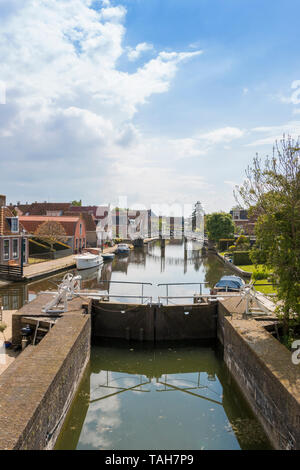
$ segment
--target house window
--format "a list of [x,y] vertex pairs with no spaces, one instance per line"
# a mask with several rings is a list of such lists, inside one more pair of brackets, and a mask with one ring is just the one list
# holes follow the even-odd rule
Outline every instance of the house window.
[[80,224],[80,237],[82,234],[82,224]]
[[19,239],[13,239],[12,251],[13,259],[18,259],[19,257]]
[[3,259],[6,261],[10,259],[10,241],[11,240],[8,239],[4,240],[3,251]]
[[11,232],[16,233],[20,232],[19,231],[19,221],[18,217],[9,217],[8,216],[7,221],[10,226],[10,228]]
[[238,211],[233,211],[233,219],[235,220],[239,220],[240,216],[240,212]]

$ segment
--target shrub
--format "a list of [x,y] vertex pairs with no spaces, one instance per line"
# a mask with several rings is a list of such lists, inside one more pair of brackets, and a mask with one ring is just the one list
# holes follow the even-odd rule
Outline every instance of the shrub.
[[254,280],[260,280],[267,279],[270,274],[266,269],[262,269],[264,270],[254,270],[252,274],[253,281]]
[[249,256],[249,251],[234,251],[233,254],[233,264],[238,265],[251,265],[252,263],[252,262]]
[[228,249],[229,245],[232,245],[234,243],[234,239],[232,238],[224,238],[219,240],[219,250],[222,252]]
[[244,235],[240,235],[236,241],[236,243],[235,243],[238,248],[241,249],[244,247],[246,249],[248,249],[250,246],[250,242],[249,238]]

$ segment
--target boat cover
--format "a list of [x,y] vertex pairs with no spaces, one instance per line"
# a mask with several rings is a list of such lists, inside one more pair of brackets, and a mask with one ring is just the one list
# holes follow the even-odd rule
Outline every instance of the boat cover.
[[223,276],[220,280],[215,286],[217,288],[226,288],[239,289],[243,286],[244,282],[240,277],[232,275],[233,276],[228,275],[230,276]]

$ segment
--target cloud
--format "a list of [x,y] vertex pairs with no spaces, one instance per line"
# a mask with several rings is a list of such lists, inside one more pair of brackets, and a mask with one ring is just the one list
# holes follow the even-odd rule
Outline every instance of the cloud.
[[256,139],[252,142],[248,143],[247,146],[263,146],[267,145],[272,146],[274,145],[276,140],[279,141],[283,138],[283,134],[289,135],[296,140],[300,134],[300,121],[290,121],[281,125],[271,126],[262,126],[251,129],[252,134],[262,135],[264,137]]
[[[200,55],[202,51],[184,52],[160,51],[132,73],[119,69],[119,59],[129,52],[124,45],[126,14],[124,6],[104,1],[99,9],[93,9],[91,0],[29,0],[25,2],[0,0],[1,31],[0,36],[1,83],[6,84],[6,105],[0,105],[0,154],[9,156],[10,166],[1,159],[0,170],[3,180],[11,183],[5,189],[12,198],[67,200],[73,198],[72,194],[84,191],[84,197],[92,202],[105,196],[100,193],[107,191],[114,197],[119,191],[119,183],[124,191],[135,182],[129,175],[134,172],[134,167],[124,165],[124,161],[142,167],[147,179],[147,197],[149,201],[152,193],[150,182],[158,168],[154,166],[160,159],[159,149],[164,145],[164,138],[150,139],[143,136],[133,121],[135,114],[154,94],[167,93],[181,64]],[[131,52],[136,56],[155,47],[142,41]],[[145,193],[141,182],[139,196]],[[153,157],[154,149],[157,155]]]
[[134,61],[138,59],[141,55],[144,52],[149,51],[154,49],[153,45],[145,42],[138,44],[135,49],[129,48],[128,49],[128,54],[127,54],[130,61]]

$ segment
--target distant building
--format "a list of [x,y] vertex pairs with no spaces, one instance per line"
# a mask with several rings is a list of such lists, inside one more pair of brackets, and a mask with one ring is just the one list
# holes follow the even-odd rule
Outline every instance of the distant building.
[[25,265],[28,261],[28,242],[23,231],[23,226],[20,222],[19,217],[14,214],[6,205],[6,196],[0,194],[0,264],[7,265],[21,265],[22,255],[23,257],[23,262]]
[[230,212],[231,215],[234,223],[237,228],[243,230],[245,235],[254,235],[254,230],[256,221],[256,217],[248,217],[248,211],[245,209],[238,207],[234,207]]

